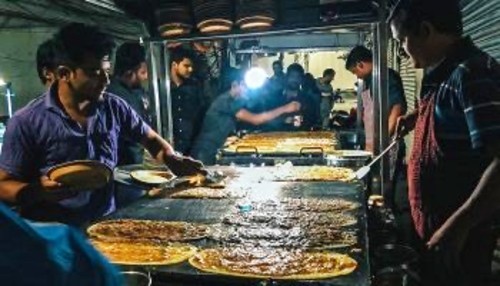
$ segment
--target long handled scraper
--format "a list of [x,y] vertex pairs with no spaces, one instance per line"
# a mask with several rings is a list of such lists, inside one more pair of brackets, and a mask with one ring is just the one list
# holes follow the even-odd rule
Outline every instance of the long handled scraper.
[[387,153],[399,142],[399,139],[394,139],[390,145],[384,150],[375,158],[367,165],[357,170],[355,173],[356,178],[361,179],[365,177],[370,171],[372,166],[376,163]]

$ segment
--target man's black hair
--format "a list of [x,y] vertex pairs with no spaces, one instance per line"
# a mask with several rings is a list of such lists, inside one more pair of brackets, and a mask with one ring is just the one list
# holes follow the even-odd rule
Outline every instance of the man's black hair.
[[56,50],[54,40],[50,39],[39,45],[37,51],[36,56],[37,72],[42,84],[46,83],[47,79],[44,74],[44,69],[55,73],[57,67],[56,60]]
[[323,77],[332,76],[336,75],[335,74],[335,70],[331,68],[326,68],[328,69],[325,69],[323,73]]
[[115,46],[113,39],[111,36],[101,31],[97,26],[93,26],[80,23],[72,23],[63,27],[55,34],[54,39],[57,55],[57,65],[65,65],[74,68],[82,66],[89,57],[93,57],[100,60],[106,56],[111,56],[112,51]]
[[349,53],[346,60],[345,67],[348,71],[349,70],[354,67],[357,63],[362,62],[373,62],[373,56],[371,51],[365,47],[363,46],[355,46]]
[[303,67],[299,64],[297,63],[293,63],[287,67],[287,72],[286,70],[287,75],[291,73],[292,72],[297,72],[303,75],[304,75],[305,72]]
[[181,47],[181,48],[172,49],[170,55],[170,67],[174,62],[177,63],[177,64],[181,62],[185,59],[189,59],[192,61],[196,60],[195,59],[195,56],[193,52],[184,48]]
[[272,66],[277,65],[281,65],[279,66],[283,67],[283,64],[281,60],[277,60],[273,62],[272,65]]
[[123,44],[117,49],[115,58],[114,75],[121,76],[128,71],[134,71],[140,67],[141,63],[146,62],[146,55],[144,47],[137,42],[128,42]]
[[387,22],[396,21],[401,21],[401,25],[403,29],[413,34],[417,33],[420,26],[424,21],[432,24],[436,30],[442,33],[449,34],[457,36],[461,36],[463,32],[463,28],[462,15],[459,0],[400,0],[393,7]]

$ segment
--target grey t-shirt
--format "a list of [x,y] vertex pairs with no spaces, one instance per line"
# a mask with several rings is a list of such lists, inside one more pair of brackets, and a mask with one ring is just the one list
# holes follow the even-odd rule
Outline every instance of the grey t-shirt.
[[245,99],[232,97],[227,91],[215,99],[209,108],[205,116],[200,134],[195,141],[192,152],[192,156],[197,159],[208,165],[215,163],[215,156],[218,149],[222,147],[227,138],[236,128],[237,121],[236,116],[237,112],[245,107],[244,100]]
[[327,84],[323,83],[321,80],[321,78],[317,78],[319,79],[316,79],[316,84],[321,93],[321,96],[324,97],[333,97],[334,92],[331,83]]

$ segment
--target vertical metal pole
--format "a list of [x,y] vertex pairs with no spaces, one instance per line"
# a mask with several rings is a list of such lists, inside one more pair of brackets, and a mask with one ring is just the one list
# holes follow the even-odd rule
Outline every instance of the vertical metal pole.
[[[375,144],[375,152],[377,154],[387,146],[389,142],[388,125],[388,115],[389,111],[388,104],[388,78],[387,55],[387,47],[388,35],[387,26],[385,22],[385,18],[386,0],[380,1],[379,16],[379,22],[373,25],[374,39],[374,48],[373,52],[374,58],[373,81],[374,103],[374,122],[376,123],[374,140]],[[379,171],[379,191],[384,195],[387,187],[389,176],[389,157],[385,156],[381,161]]]
[[356,89],[357,95],[357,111],[356,116],[357,114],[356,123],[356,144],[357,146],[361,146],[363,144],[362,139],[363,141],[365,137],[362,135],[364,134],[363,129],[363,121],[362,114],[361,110],[363,109],[363,104],[362,93],[365,84],[363,80],[358,79],[356,83],[357,83]]
[[11,118],[13,114],[12,102],[12,98],[13,94],[11,88],[11,84],[9,81],[6,86],[6,95],[5,95],[7,100],[8,114],[9,118]]
[[164,83],[166,98],[166,102],[167,124],[168,128],[165,132],[169,142],[174,146],[173,122],[172,103],[171,85],[170,66],[170,53],[167,47],[167,42],[165,42],[163,46],[164,48],[164,54],[163,52],[164,58],[163,64],[165,71]]
[[150,86],[153,89],[149,91],[153,93],[154,106],[156,117],[155,119],[156,123],[156,130],[162,137],[166,137],[164,133],[163,135],[162,120],[161,121],[162,114],[160,97],[160,93],[158,81],[160,77],[158,73],[158,61],[157,57],[155,53],[156,43],[154,42],[148,42],[145,46],[148,56],[148,62],[150,74],[149,78]]
[[[364,81],[358,79],[357,82],[356,90],[357,94],[357,118],[356,122],[357,142],[358,146],[363,144],[362,140],[364,140],[363,131],[363,121],[362,114],[361,110],[363,109],[362,95],[361,95],[364,88]],[[365,40],[365,36],[364,32],[360,32],[358,45],[363,45]]]

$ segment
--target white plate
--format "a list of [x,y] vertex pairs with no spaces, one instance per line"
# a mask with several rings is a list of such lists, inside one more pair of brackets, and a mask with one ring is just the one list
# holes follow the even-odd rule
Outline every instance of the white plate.
[[174,174],[169,171],[147,170],[135,170],[137,171],[132,171],[130,174],[131,178],[139,182],[147,184],[156,185],[167,183],[176,178]]

